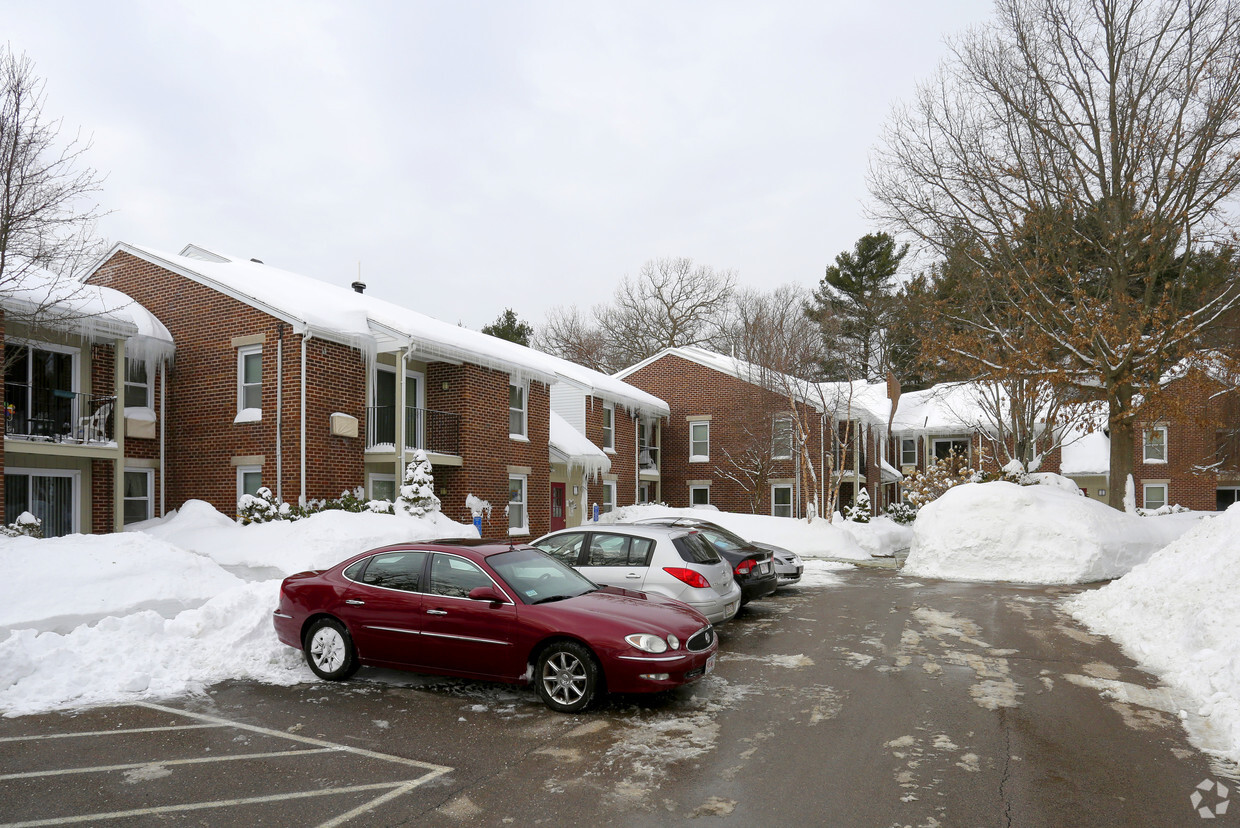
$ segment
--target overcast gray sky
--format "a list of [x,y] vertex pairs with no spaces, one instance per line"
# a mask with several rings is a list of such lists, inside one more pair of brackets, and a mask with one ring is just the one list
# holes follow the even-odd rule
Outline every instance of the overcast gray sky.
[[47,85],[47,112],[94,137],[89,162],[108,177],[99,201],[112,212],[99,229],[108,238],[177,251],[189,241],[347,286],[360,270],[370,292],[446,320],[480,328],[509,306],[537,326],[553,304],[590,306],[609,297],[616,281],[653,257],[678,256],[738,272],[741,283],[765,288],[789,282],[815,286],[833,257],[871,229],[862,212],[868,154],[893,103],[908,99],[946,54],[944,37],[990,18],[991,0],[856,2],[306,2],[183,2],[6,0],[0,34],[15,51],[29,54]]

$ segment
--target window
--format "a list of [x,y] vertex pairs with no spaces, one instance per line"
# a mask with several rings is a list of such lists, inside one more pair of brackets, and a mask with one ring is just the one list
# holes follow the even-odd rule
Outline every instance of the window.
[[152,407],[151,385],[147,371],[147,365],[145,361],[131,359],[126,356],[125,363],[125,390],[124,399],[126,408]]
[[381,500],[391,502],[395,502],[397,489],[395,475],[379,474],[371,474],[369,478],[370,482],[370,496],[372,500]]
[[782,517],[792,517],[792,494],[793,488],[791,485],[782,484],[778,485],[773,485],[771,490],[772,504],[771,516]]
[[790,459],[793,455],[793,450],[795,430],[792,418],[783,416],[774,418],[773,425],[772,459]]
[[509,436],[522,437],[527,437],[527,386],[523,384],[509,384]]
[[262,345],[242,347],[238,349],[238,411],[257,411],[261,413],[262,403]]
[[29,512],[41,521],[44,537],[58,537],[75,533],[78,529],[77,521],[78,473],[73,471],[46,469],[21,469],[7,468],[4,475],[5,489],[5,524],[14,523],[23,512]]
[[696,421],[690,423],[690,462],[709,462],[709,431],[710,425],[709,421]]
[[402,551],[376,555],[370,558],[361,579],[361,583],[386,588],[414,592],[420,591],[426,551]]
[[526,508],[527,502],[526,492],[527,480],[525,475],[509,475],[509,502],[508,506],[509,524],[509,533],[515,535],[529,533]]
[[933,453],[936,460],[943,460],[954,455],[967,461],[969,457],[969,440],[965,438],[934,438],[932,442]]
[[606,533],[594,533],[591,538],[586,562],[586,566],[646,566],[654,545],[654,540]]
[[709,485],[692,485],[690,488],[690,506],[706,505],[710,505],[710,489]]
[[123,520],[125,525],[151,519],[153,515],[153,469],[125,469],[123,483]]
[[1167,490],[1168,486],[1164,483],[1147,483],[1143,485],[1144,499],[1144,508],[1148,510],[1154,510],[1159,509],[1167,504],[1168,494]]
[[469,592],[476,588],[493,586],[491,579],[472,562],[454,555],[435,553],[432,560],[430,579],[430,593],[435,595],[460,598],[468,598]]
[[573,566],[577,564],[585,535],[581,533],[566,533],[543,539],[536,546],[542,551],[568,565]]
[[638,491],[638,503],[641,504],[652,502],[652,493],[653,489],[651,484],[647,482],[643,482],[639,484]]
[[1216,496],[1217,502],[1216,507],[1217,511],[1224,511],[1234,504],[1240,501],[1240,487],[1221,487],[1217,489]]
[[917,439],[901,439],[901,456],[900,461],[902,466],[915,466],[917,462]]
[[613,403],[606,403],[603,407],[603,448],[607,451],[614,451],[615,443],[615,407]]
[[1167,430],[1165,426],[1145,429],[1143,443],[1143,461],[1147,463],[1165,463],[1167,459]]
[[616,481],[606,481],[603,483],[602,498],[602,502],[600,508],[600,513],[609,513],[615,509],[616,501]]
[[243,495],[255,495],[262,486],[262,472],[260,466],[237,466],[237,496],[238,502]]
[[6,343],[5,348],[5,422],[5,434],[53,438],[74,434],[81,426],[82,419],[93,414],[82,403],[77,391],[77,350],[42,343],[38,346]]

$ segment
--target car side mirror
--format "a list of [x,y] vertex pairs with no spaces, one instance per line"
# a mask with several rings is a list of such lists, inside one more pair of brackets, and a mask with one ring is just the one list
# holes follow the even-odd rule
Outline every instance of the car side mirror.
[[469,600],[486,601],[497,604],[504,602],[505,598],[492,586],[482,586],[472,589],[468,594]]

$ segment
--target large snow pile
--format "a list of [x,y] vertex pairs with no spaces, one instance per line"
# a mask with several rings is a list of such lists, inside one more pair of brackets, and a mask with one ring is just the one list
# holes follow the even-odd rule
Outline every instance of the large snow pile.
[[1225,513],[1203,521],[1120,579],[1097,590],[1076,596],[1066,604],[1074,616],[1092,629],[1113,638],[1144,667],[1155,670],[1163,681],[1197,699],[1201,732],[1197,734],[1203,747],[1220,752],[1233,762],[1240,762],[1240,505],[1232,505]]
[[[284,574],[329,566],[365,549],[401,541],[478,536],[474,528],[436,515],[424,517],[324,512],[298,522],[278,522],[242,527],[201,501],[190,501],[176,515],[143,524],[144,531],[42,540],[22,538],[0,541],[0,563],[21,576],[0,581],[0,711],[10,716],[80,705],[119,702],[194,692],[227,678],[285,684],[314,680],[297,652],[277,642],[271,620]],[[82,622],[67,630],[69,619]]]
[[837,524],[851,535],[862,550],[874,557],[892,557],[897,551],[909,549],[912,541],[913,531],[911,525],[902,525],[885,516],[875,516],[865,523],[847,521]]
[[1125,514],[1074,492],[1051,486],[1022,486],[1005,482],[958,485],[918,511],[910,553],[903,571],[913,576],[965,580],[1041,583],[1083,583],[1120,577],[1190,528],[1201,515],[1146,517]]
[[804,557],[815,558],[827,557],[857,560],[868,559],[869,555],[857,542],[850,530],[864,524],[849,524],[849,529],[817,517],[811,524],[805,520],[721,511],[712,507],[674,508],[652,504],[645,504],[620,508],[599,517],[601,523],[629,522],[658,517],[688,517],[713,522],[752,542],[760,542],[783,547]]

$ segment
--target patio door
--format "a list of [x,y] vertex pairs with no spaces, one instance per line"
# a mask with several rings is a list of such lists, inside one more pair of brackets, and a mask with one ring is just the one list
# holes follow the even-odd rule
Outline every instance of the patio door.
[[566,483],[551,483],[551,513],[549,531],[554,531],[566,528]]
[[76,530],[76,504],[77,474],[73,472],[60,472],[49,470],[6,469],[4,477],[5,487],[5,522],[10,525],[24,512],[30,512],[42,522],[43,536],[49,538],[73,534]]

